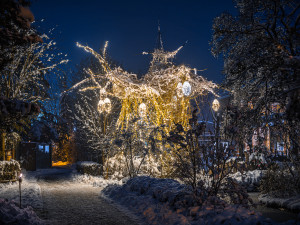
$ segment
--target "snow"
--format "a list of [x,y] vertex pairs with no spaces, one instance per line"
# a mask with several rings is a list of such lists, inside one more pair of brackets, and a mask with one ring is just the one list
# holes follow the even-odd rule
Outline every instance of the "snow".
[[267,164],[267,162],[263,153],[255,152],[251,154],[249,158],[249,162],[254,161],[252,160],[256,160],[260,162],[260,163]]
[[265,204],[270,207],[286,208],[293,211],[300,212],[300,195],[291,197],[289,198],[278,198],[272,197],[266,194],[263,194],[258,197],[259,201]]
[[0,198],[0,220],[1,224],[10,224],[29,225],[27,224],[37,225],[44,224],[44,223],[36,214],[30,206],[26,207],[27,208],[20,209],[18,205],[13,201],[3,200],[5,199]]
[[106,186],[111,185],[117,184],[119,185],[123,184],[123,180],[118,180],[104,179],[103,177],[87,175],[88,174],[78,174],[74,173],[72,176],[72,180],[70,180],[74,183],[81,184],[89,184],[94,186],[95,187],[101,187],[105,188]]
[[80,161],[76,163],[78,166],[97,166],[100,164],[92,161]]
[[[277,224],[272,221],[261,216],[260,214],[237,205],[230,205],[216,197],[209,197],[205,196],[205,192],[199,192],[202,197],[197,199],[189,187],[175,180],[165,179],[151,178],[147,176],[141,176],[130,179],[124,179],[120,180],[112,179],[105,179],[99,176],[94,176],[76,173],[75,165],[69,169],[56,168],[39,170],[32,172],[23,171],[24,177],[22,184],[22,206],[26,208],[24,212],[16,212],[21,218],[35,221],[36,216],[31,207],[42,210],[43,206],[40,183],[43,188],[47,188],[46,192],[53,191],[47,182],[38,183],[36,178],[41,179],[50,176],[56,176],[60,177],[55,184],[63,190],[76,187],[79,191],[81,187],[89,185],[100,188],[101,194],[118,204],[130,212],[135,213],[145,224],[235,224]],[[18,186],[18,182],[12,183],[0,184],[0,198],[10,199],[3,204],[4,200],[0,200],[0,204],[13,205],[8,207],[17,207],[12,201],[18,202],[19,198]],[[264,171],[256,170],[244,174],[236,173],[231,176],[239,182],[250,183],[258,182]],[[282,200],[282,207],[288,204],[294,209],[299,209],[300,203],[299,199]],[[284,224],[295,224],[295,222],[289,221]],[[16,211],[5,210],[10,214]],[[262,202],[265,196],[262,196]],[[87,164],[92,164],[88,161]]]
[[266,171],[264,170],[254,170],[252,171],[248,171],[242,174],[241,172],[238,172],[230,175],[230,177],[237,181],[239,183],[246,187],[248,192],[254,191],[258,191],[258,188],[260,184],[260,181],[264,175]]
[[2,183],[0,185],[0,222],[7,224],[44,224],[43,220],[40,220],[33,210],[33,208],[38,209],[43,209],[43,204],[41,192],[41,189],[37,182],[35,178],[25,171],[22,171],[23,175],[22,177],[23,181],[21,183],[22,209],[20,209],[19,204],[19,181],[14,182]]
[[[22,202],[22,206],[30,206],[38,209],[42,208],[42,201],[41,190],[40,186],[36,183],[36,180],[31,177],[30,179],[27,173],[23,174],[23,180],[21,184]],[[19,202],[19,182],[17,181],[18,182],[1,183],[0,186],[0,198],[2,198],[15,201],[15,202]]]
[[[132,211],[142,218],[146,224],[235,224],[277,224],[269,219],[266,219],[259,214],[247,209],[241,207],[237,205],[229,205],[216,197],[211,197],[199,199],[196,199],[191,191],[185,186],[174,180],[168,179],[160,179],[141,176],[128,180],[126,184],[122,185],[110,185],[103,190],[103,194]],[[294,221],[289,221],[284,224],[294,224]]]

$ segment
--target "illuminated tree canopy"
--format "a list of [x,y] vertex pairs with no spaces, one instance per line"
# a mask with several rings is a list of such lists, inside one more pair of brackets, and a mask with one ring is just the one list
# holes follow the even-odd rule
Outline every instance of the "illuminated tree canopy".
[[[96,74],[90,69],[85,70],[91,77],[76,84],[71,88],[78,88],[82,92],[91,89],[98,89],[100,97],[97,108],[100,114],[105,114],[110,113],[111,107],[111,103],[110,98],[115,97],[121,100],[122,105],[117,124],[118,128],[126,129],[130,121],[135,118],[141,119],[144,123],[155,126],[166,125],[168,131],[174,124],[181,123],[185,129],[188,125],[188,120],[191,116],[191,100],[206,93],[211,93],[215,94],[213,89],[217,87],[217,85],[196,74],[196,70],[183,65],[178,66],[173,64],[172,60],[183,46],[172,52],[166,52],[163,48],[155,49],[152,53],[143,52],[143,54],[152,54],[152,59],[148,73],[139,79],[136,74],[129,73],[121,68],[111,68],[106,59],[106,50],[108,42],[106,42],[102,54],[97,53],[91,48],[77,43],[77,46],[94,55],[102,66],[105,74]],[[92,80],[95,86],[80,88],[83,83]],[[104,84],[97,81],[107,80]]]

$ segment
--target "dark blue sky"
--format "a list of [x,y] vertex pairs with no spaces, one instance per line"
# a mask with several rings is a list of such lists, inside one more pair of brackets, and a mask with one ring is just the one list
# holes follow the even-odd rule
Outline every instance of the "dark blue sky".
[[123,68],[135,72],[140,72],[145,73],[148,68],[150,60],[149,56],[142,55],[142,51],[151,51],[155,47],[157,36],[157,21],[160,20],[163,41],[165,50],[174,50],[188,40],[188,44],[179,52],[175,62],[183,63],[193,68],[208,70],[199,73],[208,79],[217,82],[221,82],[223,76],[221,72],[223,63],[221,58],[216,59],[211,55],[209,43],[211,39],[213,19],[221,13],[225,11],[234,12],[234,7],[231,0],[212,0],[208,1],[196,0],[159,0],[136,0],[132,1],[128,0],[109,0],[105,1],[87,0],[33,0],[31,9],[35,16],[36,20],[46,19],[42,25],[44,28],[58,27],[55,38],[62,52],[67,53],[70,60],[71,67],[79,63],[81,59],[88,55],[81,49],[76,47],[75,43],[87,44],[96,50],[103,47],[106,40],[110,41],[108,51],[111,57],[122,64]]

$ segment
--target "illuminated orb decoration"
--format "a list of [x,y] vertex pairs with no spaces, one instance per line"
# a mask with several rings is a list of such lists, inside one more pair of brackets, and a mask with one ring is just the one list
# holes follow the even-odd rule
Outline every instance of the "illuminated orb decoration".
[[105,98],[104,100],[104,104],[105,110],[107,113],[110,113],[111,109],[111,102],[109,98]]
[[212,104],[212,109],[216,112],[219,110],[220,106],[220,104],[218,100],[216,99],[215,98]]
[[147,107],[145,103],[141,103],[139,106],[139,115],[141,118],[145,118],[146,115]]
[[182,93],[183,86],[181,82],[179,82],[177,86],[176,92],[178,97],[180,98],[183,97],[183,91]]
[[103,102],[103,100],[99,100],[98,105],[98,107],[97,108],[99,113],[102,113],[107,112],[105,113],[110,113],[111,109],[111,102],[109,98],[105,98]]
[[97,109],[99,113],[103,113],[104,111],[104,101],[103,100],[99,100],[98,104]]
[[188,96],[190,96],[192,91],[191,88],[191,86],[189,82],[187,81],[185,81],[182,86],[182,89],[183,95]]

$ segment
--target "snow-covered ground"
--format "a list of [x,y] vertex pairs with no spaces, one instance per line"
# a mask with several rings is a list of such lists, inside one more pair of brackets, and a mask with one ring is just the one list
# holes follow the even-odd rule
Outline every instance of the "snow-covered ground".
[[300,195],[291,197],[289,198],[278,198],[272,197],[266,194],[265,194],[258,196],[259,201],[265,204],[270,207],[284,208],[288,209],[292,211],[300,212]]
[[3,224],[11,224],[26,225],[30,224],[35,225],[39,225],[44,224],[44,220],[43,222],[36,214],[30,206],[21,209],[18,204],[13,201],[5,200],[0,198],[0,223]]
[[22,208],[18,205],[20,204],[19,181],[15,182],[3,183],[0,184],[0,223],[9,224],[25,224],[23,225],[32,224],[44,224],[44,221],[38,218],[38,217],[32,208],[38,209],[42,209],[43,204],[40,185],[38,185],[35,178],[24,171],[23,172],[23,180],[21,183],[21,202]]
[[[259,196],[258,200],[262,203],[269,207],[282,208],[283,208],[296,212],[300,212],[300,195],[291,197],[283,198],[279,198],[273,197],[267,194],[263,194]],[[258,189],[260,182],[261,178],[263,177],[266,172],[267,171],[261,170],[255,170],[251,171],[248,171],[243,174],[239,172],[236,173],[231,175],[232,178],[246,187],[248,192],[256,191],[260,191]]]
[[[22,206],[30,206],[38,209],[42,208],[42,199],[40,186],[37,183],[36,179],[26,173],[23,176],[23,180],[21,184],[21,186]],[[17,181],[18,182],[1,183],[0,186],[0,198],[5,199],[12,200],[19,203],[19,182]]]
[[[67,170],[58,168],[53,168],[49,169],[42,169],[35,171],[22,171],[23,175],[23,180],[21,184],[22,206],[30,206],[36,209],[41,209],[43,206],[43,204],[41,192],[41,188],[37,180],[47,177],[51,180],[51,176],[60,176],[61,178],[58,182],[62,184],[66,183],[81,184],[89,184],[93,186],[101,187],[105,187],[110,184],[122,184],[122,179],[121,181],[115,180],[105,180],[104,178],[87,175],[78,174],[74,169]],[[0,198],[5,199],[12,200],[19,203],[19,182],[0,183]]]
[[[190,190],[178,182],[170,179],[159,179],[141,176],[132,179],[122,186],[116,185],[110,185],[103,190],[103,194],[107,196],[142,217],[147,224],[276,224],[275,222],[265,218],[259,214],[247,209],[234,205],[229,205],[215,197],[216,198],[210,198],[203,202],[202,205],[196,205],[195,199]],[[296,221],[289,221],[284,224],[296,224]]]
[[[56,168],[39,170],[32,172],[28,172],[24,171],[22,186],[22,206],[31,206],[39,211],[45,210],[45,207],[52,207],[52,202],[58,201],[69,194],[71,199],[72,190],[78,197],[83,189],[90,193],[97,191],[107,198],[111,199],[116,204],[120,205],[119,209],[126,208],[123,212],[126,216],[131,212],[135,213],[137,217],[141,218],[145,224],[252,224],[276,224],[275,222],[265,218],[253,211],[234,205],[229,205],[217,198],[210,198],[205,201],[196,201],[191,191],[184,185],[175,180],[167,179],[159,179],[143,176],[128,180],[107,180],[100,177],[78,174],[74,167],[67,169]],[[0,184],[0,198],[12,200],[18,203],[19,197],[19,185],[16,181],[15,183]],[[234,174],[231,176],[239,182],[250,185],[260,180],[263,173],[262,171],[251,171],[243,175],[239,173]],[[23,215],[19,218],[29,219],[30,215],[35,219],[34,212],[28,207],[24,212],[17,212],[15,208],[19,208],[11,203],[4,203],[13,210],[13,215]],[[291,201],[294,208],[299,206],[299,200]],[[289,221],[284,224],[296,224],[295,221]],[[63,193],[62,197],[55,198],[50,196],[59,196],[59,193]],[[67,201],[64,200],[60,205],[68,205]],[[95,200],[95,204],[100,204],[100,200]],[[96,198],[96,193],[90,196]],[[87,185],[93,186],[91,190]],[[73,206],[73,211],[78,208]],[[46,216],[51,217],[51,212]],[[106,208],[109,208],[111,204],[108,204]],[[58,210],[55,215],[61,213]],[[43,193],[45,199],[41,198]],[[50,210],[55,211],[55,207]]]
[[[19,182],[3,184],[1,184],[0,195],[0,224],[37,224],[44,223],[53,225],[58,224],[101,224],[112,225],[116,224],[125,225],[130,224],[135,225],[139,224],[133,215],[131,219],[130,212],[124,213],[100,196],[103,188],[110,184],[121,184],[123,181],[109,180],[102,179],[104,178],[78,174],[74,168],[52,168],[50,169],[44,169],[31,172],[23,171],[22,194],[22,207],[29,206],[24,209],[19,208]],[[32,206],[43,221],[37,217],[31,206]],[[16,204],[11,201],[12,200],[16,201]],[[6,201],[3,199],[11,199]]]

